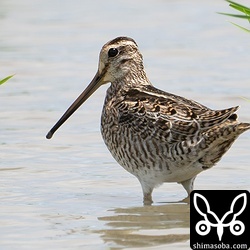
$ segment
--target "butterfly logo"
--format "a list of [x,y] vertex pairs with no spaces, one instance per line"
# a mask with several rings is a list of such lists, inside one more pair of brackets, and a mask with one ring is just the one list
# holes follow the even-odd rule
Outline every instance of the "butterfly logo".
[[[246,207],[247,203],[247,194],[243,193],[236,196],[231,203],[230,210],[225,213],[220,220],[214,212],[210,210],[210,206],[206,198],[202,195],[195,192],[193,200],[194,206],[196,210],[203,218],[203,219],[196,223],[195,229],[198,234],[202,236],[209,234],[211,227],[217,228],[217,233],[219,241],[221,242],[225,227],[229,227],[231,233],[236,236],[243,234],[245,230],[245,226],[242,221],[236,219],[243,212]],[[240,199],[243,199],[243,205],[239,210]],[[226,218],[228,220],[231,218],[230,222],[225,223]],[[198,207],[198,201],[200,205],[203,203],[203,206]],[[237,208],[234,204],[238,203]]]

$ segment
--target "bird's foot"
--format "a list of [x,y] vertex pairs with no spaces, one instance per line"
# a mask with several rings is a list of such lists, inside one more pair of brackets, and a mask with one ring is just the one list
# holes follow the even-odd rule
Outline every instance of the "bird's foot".
[[190,201],[190,196],[188,195],[187,197],[182,200],[181,201],[181,202],[188,203],[189,205]]
[[151,194],[144,194],[143,203],[145,205],[151,205],[153,203],[152,196]]

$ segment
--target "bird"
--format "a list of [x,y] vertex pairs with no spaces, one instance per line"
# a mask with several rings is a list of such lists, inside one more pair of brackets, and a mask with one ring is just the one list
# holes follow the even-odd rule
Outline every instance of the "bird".
[[142,188],[144,206],[153,204],[152,193],[155,188],[166,182],[176,182],[182,185],[187,192],[188,198],[194,187],[194,180],[198,174],[212,167],[220,160],[240,134],[250,129],[250,123],[239,122],[236,112],[239,106],[218,110],[213,110],[195,101],[158,89],[152,85],[145,72],[142,56],[134,39],[122,35],[106,43],[100,51],[98,69],[92,81],[66,111],[45,137],[49,140],[58,128],[103,84],[111,83],[107,90],[101,117],[101,133],[104,141],[113,158],[126,170],[138,179]]

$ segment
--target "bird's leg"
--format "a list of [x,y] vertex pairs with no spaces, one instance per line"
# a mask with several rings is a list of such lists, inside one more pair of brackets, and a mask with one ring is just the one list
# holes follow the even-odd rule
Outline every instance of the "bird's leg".
[[143,182],[145,181],[141,180],[138,178],[141,184],[142,189],[143,193],[143,204],[146,205],[151,205],[153,203],[152,196],[153,188],[146,183],[148,182]]
[[193,190],[194,182],[194,181],[196,177],[196,176],[193,177],[180,183],[184,187],[188,194],[188,197]]
[[151,205],[153,203],[152,196],[152,192],[150,193],[143,193],[143,197],[144,195],[143,200],[143,204],[146,205]]
[[184,187],[187,192],[188,196],[182,201],[187,202],[189,203],[190,198],[190,194],[193,190],[194,185],[194,181],[196,177],[197,176],[195,176],[191,178],[182,182],[179,183]]

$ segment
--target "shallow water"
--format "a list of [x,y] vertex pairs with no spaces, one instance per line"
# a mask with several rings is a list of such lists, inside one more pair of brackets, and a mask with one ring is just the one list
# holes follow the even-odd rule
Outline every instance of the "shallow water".
[[[99,50],[104,43],[119,35],[131,36],[136,40],[144,57],[146,70],[151,80],[158,88],[194,99],[214,108],[224,108],[230,106],[240,105],[239,114],[242,120],[249,121],[249,103],[240,97],[250,98],[249,77],[249,35],[227,22],[228,18],[215,13],[218,11],[231,11],[225,1],[205,1],[191,0],[187,2],[181,1],[94,1],[2,0],[0,4],[0,78],[15,73],[15,77],[0,87],[0,148],[1,201],[0,206],[0,249],[115,249],[124,248],[139,249],[147,247],[151,249],[165,249],[167,245],[174,249],[189,249],[189,205],[180,202],[185,196],[185,191],[176,183],[166,184],[155,190],[154,195],[155,204],[150,207],[143,207],[141,189],[137,180],[116,164],[103,143],[99,130],[100,117],[106,86],[99,89],[55,135],[52,140],[45,140],[46,133],[89,82],[96,72]],[[220,163],[212,169],[199,175],[196,181],[196,189],[249,189],[249,145],[250,133],[245,133],[237,141]]]

